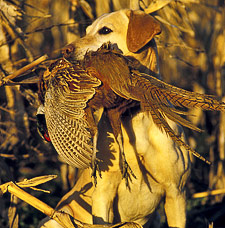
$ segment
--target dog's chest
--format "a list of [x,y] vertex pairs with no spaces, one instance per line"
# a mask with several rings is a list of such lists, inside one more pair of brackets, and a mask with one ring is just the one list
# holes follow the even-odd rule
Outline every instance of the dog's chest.
[[164,192],[161,186],[150,178],[151,177],[147,177],[148,181],[143,180],[145,179],[140,180],[140,177],[138,180],[134,180],[130,185],[130,190],[127,189],[122,183],[120,186],[118,192],[118,211],[120,215],[121,221],[134,221],[141,222],[143,225],[146,221],[147,222],[149,214],[153,213],[155,209],[159,204]]

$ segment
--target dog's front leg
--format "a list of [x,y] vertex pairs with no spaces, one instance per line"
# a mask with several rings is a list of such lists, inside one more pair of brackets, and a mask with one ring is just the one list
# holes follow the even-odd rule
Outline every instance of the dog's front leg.
[[119,183],[121,180],[121,172],[119,171],[113,171],[109,172],[106,172],[102,173],[102,178],[99,178],[96,186],[92,196],[92,206],[93,224],[103,224],[112,223],[114,218],[113,206],[117,191]]
[[172,190],[166,191],[165,204],[165,211],[167,219],[168,226],[171,227],[181,228],[185,228],[186,220],[186,207],[185,192],[182,192],[177,189]]

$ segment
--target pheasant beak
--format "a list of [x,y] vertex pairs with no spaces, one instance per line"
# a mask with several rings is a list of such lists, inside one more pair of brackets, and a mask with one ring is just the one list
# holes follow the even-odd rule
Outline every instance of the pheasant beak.
[[40,105],[37,111],[37,116],[36,114],[37,122],[37,128],[39,135],[43,138],[48,142],[52,141],[51,140],[48,133],[45,117],[44,112],[44,106],[42,105]]

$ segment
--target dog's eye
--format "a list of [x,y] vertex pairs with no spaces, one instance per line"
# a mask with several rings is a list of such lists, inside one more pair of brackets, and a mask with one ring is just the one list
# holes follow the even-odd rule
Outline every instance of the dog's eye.
[[101,36],[102,34],[105,35],[110,33],[113,31],[109,28],[104,26],[104,27],[99,30],[98,32]]

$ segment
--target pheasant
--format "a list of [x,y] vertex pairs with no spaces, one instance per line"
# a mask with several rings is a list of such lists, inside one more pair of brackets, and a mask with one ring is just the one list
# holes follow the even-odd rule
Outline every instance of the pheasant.
[[[160,129],[165,131],[178,145],[184,147],[194,155],[209,164],[211,163],[199,154],[188,145],[177,135],[166,121],[165,117],[179,124],[194,130],[201,132],[202,130],[195,126],[189,121],[179,115],[186,115],[187,112],[177,109],[174,107],[199,108],[206,110],[210,110],[225,111],[225,103],[218,100],[214,96],[201,94],[184,90],[168,84],[148,74],[141,73],[135,69],[137,63],[131,58],[126,57],[116,51],[111,49],[110,45],[106,46],[103,45],[97,52],[88,52],[85,56],[83,62],[83,67],[92,75],[98,78],[108,87],[121,97],[129,101],[129,99],[140,102],[141,109],[151,115],[154,122]],[[117,131],[122,138],[120,124],[121,122],[120,117],[122,112],[117,114],[118,119],[113,121],[118,123]],[[121,144],[119,148],[123,148]]]
[[142,111],[144,111],[151,115],[153,120],[158,127],[166,132],[178,145],[183,147],[202,160],[210,164],[210,162],[200,155],[182,140],[173,130],[168,123],[165,117],[179,124],[197,131],[202,131],[189,121],[180,116],[187,113],[176,108],[177,107],[185,107],[190,108],[197,107],[206,110],[212,110],[225,111],[225,103],[218,101],[215,97],[187,91],[168,84],[150,75],[142,73],[135,69],[136,63],[133,59],[123,56],[118,50],[112,50],[111,44],[107,44],[95,51],[87,52],[82,61],[72,62],[64,58],[58,60],[50,66],[43,76],[40,82],[40,99],[44,105],[44,110],[48,132],[51,140],[58,153],[70,164],[79,168],[85,168],[91,165],[94,169],[93,174],[95,174],[95,165],[98,130],[97,129],[97,123],[93,115],[94,111],[103,108],[109,119],[117,142],[118,143],[123,163],[122,171],[123,177],[127,179],[129,170],[133,176],[135,176],[126,161],[123,148],[123,140],[121,128],[121,115],[128,109],[133,106],[140,106]]
[[89,68],[90,72],[80,63],[71,63],[63,57],[52,64],[42,77],[39,84],[39,98],[44,106],[44,113],[47,127],[46,129],[42,114],[37,115],[39,124],[40,132],[46,140],[50,139],[58,153],[71,165],[80,168],[86,168],[92,165],[94,178],[96,175],[96,170],[98,166],[96,160],[97,136],[98,136],[97,125],[93,115],[94,111],[104,108],[109,118],[118,143],[120,147],[123,163],[123,175],[127,181],[128,169],[135,178],[135,176],[127,163],[124,155],[121,131],[120,126],[120,115],[128,108],[138,103],[130,99],[125,99],[116,94],[107,86],[106,82],[102,83],[98,78],[98,73]]
[[79,64],[75,65],[63,58],[62,58],[55,61],[42,76],[39,85],[39,98],[44,106],[44,116],[45,116],[48,134],[53,145],[58,153],[65,159],[68,164],[78,168],[85,168],[89,167],[93,152],[93,144],[92,139],[95,138],[96,127],[88,109],[85,104],[95,95],[95,88],[101,84],[101,81],[87,74],[85,70],[83,70]]

